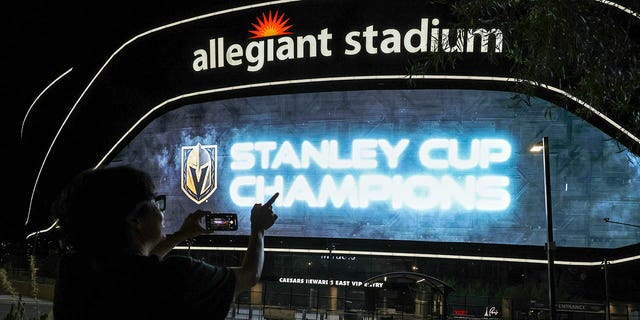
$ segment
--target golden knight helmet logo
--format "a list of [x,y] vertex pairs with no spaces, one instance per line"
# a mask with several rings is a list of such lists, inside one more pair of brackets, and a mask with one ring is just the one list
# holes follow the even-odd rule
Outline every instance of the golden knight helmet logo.
[[195,146],[182,146],[181,166],[182,170],[181,177],[181,187],[184,193],[192,200],[198,204],[203,202],[210,197],[217,188],[217,145],[202,145],[199,143]]

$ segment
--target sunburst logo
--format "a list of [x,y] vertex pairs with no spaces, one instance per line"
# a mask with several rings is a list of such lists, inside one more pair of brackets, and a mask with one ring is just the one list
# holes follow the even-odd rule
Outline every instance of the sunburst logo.
[[292,32],[288,31],[292,26],[291,24],[287,25],[290,19],[285,17],[284,13],[280,14],[277,10],[274,15],[270,10],[268,14],[262,13],[262,18],[256,16],[257,23],[251,23],[254,29],[249,31],[253,36],[249,38],[251,39],[292,34]]

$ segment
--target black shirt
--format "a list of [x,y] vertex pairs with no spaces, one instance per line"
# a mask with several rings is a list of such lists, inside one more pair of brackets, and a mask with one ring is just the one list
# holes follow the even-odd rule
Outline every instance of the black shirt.
[[217,267],[189,257],[177,256],[167,256],[162,262],[155,256],[144,256],[126,255],[103,257],[89,257],[78,254],[72,254],[61,258],[59,273],[55,288],[53,311],[55,320],[96,319],[225,319],[233,299],[235,280],[235,274],[231,269],[224,267]]

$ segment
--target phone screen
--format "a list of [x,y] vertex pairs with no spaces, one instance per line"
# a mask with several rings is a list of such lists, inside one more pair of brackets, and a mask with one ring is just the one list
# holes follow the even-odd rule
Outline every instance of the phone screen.
[[237,214],[233,213],[207,213],[205,216],[205,227],[207,231],[234,231],[238,230],[238,223]]

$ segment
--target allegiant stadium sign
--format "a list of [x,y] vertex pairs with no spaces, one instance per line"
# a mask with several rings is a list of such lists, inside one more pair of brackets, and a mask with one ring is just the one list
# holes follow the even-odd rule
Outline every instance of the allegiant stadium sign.
[[457,52],[466,53],[486,53],[490,51],[501,54],[503,43],[503,32],[498,29],[458,29],[440,28],[440,18],[421,18],[416,21],[416,26],[407,30],[392,28],[380,29],[372,24],[361,29],[348,31],[344,36],[336,36],[327,28],[323,28],[315,34],[292,36],[290,20],[282,13],[269,11],[268,15],[263,13],[261,18],[257,16],[257,23],[252,24],[254,29],[248,31],[252,35],[249,39],[260,39],[243,43],[228,43],[223,36],[210,38],[205,46],[193,50],[192,70],[196,72],[200,72],[227,67],[245,67],[248,72],[260,71],[267,63],[290,60],[323,57],[331,57],[334,53],[333,41],[344,40],[342,53],[346,56],[411,53]]

